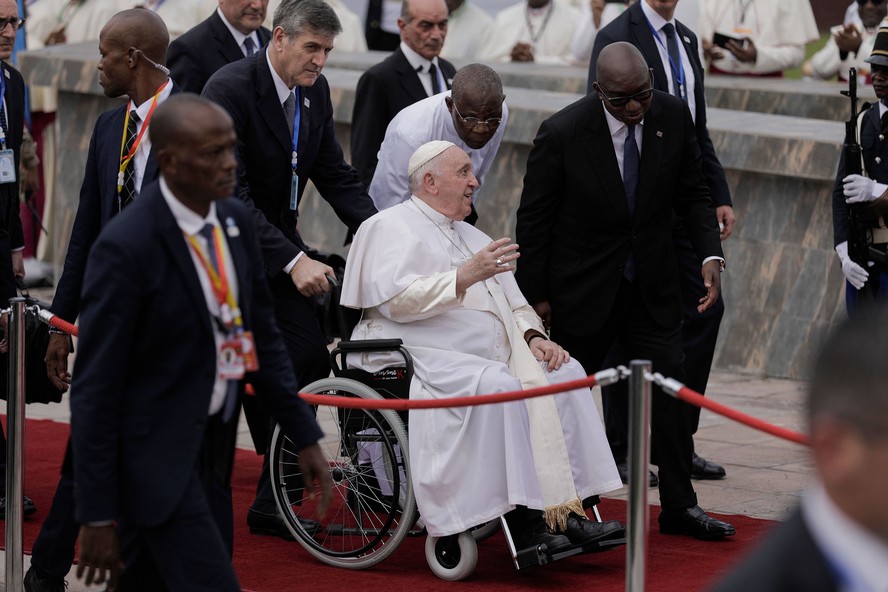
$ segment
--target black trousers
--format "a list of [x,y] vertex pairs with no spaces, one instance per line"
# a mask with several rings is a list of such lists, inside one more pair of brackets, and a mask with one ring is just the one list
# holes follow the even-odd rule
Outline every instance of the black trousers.
[[[317,314],[310,300],[300,294],[287,274],[280,273],[271,281],[276,320],[280,329],[300,387],[305,386],[317,380],[328,377],[331,371],[326,341],[319,324]],[[265,421],[270,428],[265,438],[266,447],[262,470],[257,487],[257,495],[252,507],[259,512],[274,513],[276,508],[269,476],[269,452],[273,427],[275,423],[274,418],[269,416]]]
[[237,429],[236,418],[224,423],[219,413],[209,419],[193,476],[179,506],[168,519],[158,525],[144,526],[122,519],[119,524],[121,550],[125,565],[118,587],[119,592],[207,591],[235,592],[240,590],[231,561],[233,550],[233,530],[230,479]]
[[[720,325],[725,309],[721,295],[711,308],[700,314],[697,310],[698,300],[707,292],[702,280],[700,261],[690,241],[683,231],[677,230],[672,234],[679,268],[682,297],[683,323],[681,331],[681,346],[684,356],[684,383],[698,393],[705,394],[710,373]],[[614,459],[618,462],[625,461],[628,451],[628,385],[625,380],[602,388],[605,429]],[[620,364],[627,365],[630,359],[617,343],[609,353],[604,363],[605,368],[614,367]],[[696,433],[699,424],[700,408],[692,405],[686,405],[692,435]]]
[[[570,333],[570,327],[557,326],[557,317],[553,323],[552,337],[582,363],[588,373],[600,370],[612,345],[616,343],[630,358],[651,360],[654,371],[682,380],[682,354],[680,328],[664,328],[653,319],[644,304],[636,286],[623,278],[613,307],[607,317],[607,322],[599,333],[591,335],[575,335]],[[652,461],[659,466],[659,490],[662,509],[680,509],[697,505],[696,496],[690,478],[693,447],[688,418],[689,414],[688,405],[666,394],[655,385],[652,390],[652,423],[651,427]]]

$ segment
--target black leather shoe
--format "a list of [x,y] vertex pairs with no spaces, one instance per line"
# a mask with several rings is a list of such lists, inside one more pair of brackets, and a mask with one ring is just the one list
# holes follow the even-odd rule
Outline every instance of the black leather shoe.
[[[27,496],[23,496],[23,516],[29,516],[34,514],[37,510],[35,503]],[[6,516],[6,497],[0,497],[0,519],[5,520]]]
[[[285,540],[295,540],[292,534],[283,520],[279,515],[260,512],[250,508],[248,511],[247,520],[248,526],[251,534],[272,536],[276,536]],[[298,518],[304,529],[310,536],[320,529],[320,525],[317,521],[306,518]]]
[[571,548],[573,545],[570,539],[566,536],[562,534],[556,534],[549,532],[544,522],[540,521],[532,526],[525,530],[513,530],[512,535],[516,550],[520,551],[524,549],[533,548],[541,545],[545,545],[548,552],[552,553]]
[[[628,484],[629,480],[629,470],[627,461],[623,461],[621,462],[617,462],[616,464],[621,481],[625,484]],[[658,486],[658,477],[653,471],[649,471],[649,487],[654,488]]]
[[680,510],[662,510],[658,519],[660,532],[664,534],[687,535],[705,540],[721,538],[734,535],[736,531],[731,524],[712,518],[698,506]]
[[574,546],[583,546],[602,540],[621,537],[625,535],[625,529],[617,520],[598,522],[589,520],[585,516],[581,516],[571,513],[567,519],[567,525],[565,529],[561,534],[564,534]]
[[55,577],[44,574],[31,565],[23,578],[24,592],[66,592],[67,584],[63,577]]
[[692,459],[692,468],[691,475],[693,479],[708,480],[717,480],[726,478],[726,472],[723,466],[713,462],[709,461],[702,457],[694,453]]

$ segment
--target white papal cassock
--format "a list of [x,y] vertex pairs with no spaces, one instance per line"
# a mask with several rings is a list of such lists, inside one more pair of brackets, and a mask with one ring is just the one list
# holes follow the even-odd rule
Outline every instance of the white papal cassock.
[[[505,392],[583,378],[586,373],[575,360],[550,373],[532,355],[522,336],[529,328],[543,332],[542,322],[520,293],[511,272],[473,285],[461,297],[456,294],[456,269],[492,239],[465,222],[453,222],[415,197],[365,220],[356,235],[348,257],[341,301],[346,306],[364,309],[363,317],[351,336],[355,339],[401,338],[415,360],[415,375],[410,388],[410,399],[441,399]],[[510,403],[409,412],[410,463],[418,507],[430,535],[443,536],[457,533],[501,515],[518,505],[544,510],[551,525],[552,508],[577,507],[580,499],[622,487],[589,389],[580,389],[561,394]],[[363,356],[359,366],[372,371],[385,364],[382,353]]]

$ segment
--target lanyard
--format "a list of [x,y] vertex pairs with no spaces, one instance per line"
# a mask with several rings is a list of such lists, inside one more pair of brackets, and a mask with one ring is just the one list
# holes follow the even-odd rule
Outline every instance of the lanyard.
[[118,203],[120,203],[124,180],[124,173],[127,167],[134,157],[149,126],[153,113],[157,106],[158,100],[161,93],[170,80],[167,80],[159,87],[154,96],[148,113],[144,120],[142,127],[131,147],[129,153],[124,154],[127,136],[127,129],[131,114],[131,110],[127,109],[127,111],[124,123],[122,140],[120,152],[120,160],[117,184]]
[[185,235],[188,242],[208,276],[213,293],[220,307],[221,319],[226,330],[230,333],[233,328],[236,333],[241,333],[243,329],[242,317],[229,284],[221,248],[221,233],[218,227],[213,225],[213,242],[212,246],[219,269],[217,270],[198,240],[192,235]]
[[[683,62],[680,58],[681,52],[679,48],[679,63],[675,64],[667,48],[649,20],[646,20],[654,38],[661,47],[665,50],[669,65],[676,83],[679,87],[679,92],[682,98],[687,100],[685,80],[685,72]],[[677,39],[678,37],[678,31],[676,28],[675,33]],[[678,38],[675,43],[679,43]]]

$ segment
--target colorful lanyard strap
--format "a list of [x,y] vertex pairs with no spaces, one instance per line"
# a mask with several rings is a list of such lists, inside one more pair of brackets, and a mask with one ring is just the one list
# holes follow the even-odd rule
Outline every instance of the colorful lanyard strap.
[[213,242],[212,246],[219,269],[214,265],[195,236],[186,234],[186,238],[208,276],[213,293],[220,307],[221,319],[226,331],[239,334],[243,332],[243,321],[228,280],[221,247],[221,233],[219,228],[213,225]]
[[159,87],[154,96],[149,111],[137,136],[129,152],[125,154],[128,124],[130,119],[132,110],[128,109],[125,118],[120,153],[120,160],[117,185],[118,204],[120,202],[124,181],[124,173],[127,167],[134,157],[140,145],[143,138],[149,127],[151,119],[158,103],[159,97],[169,80],[167,80]]

